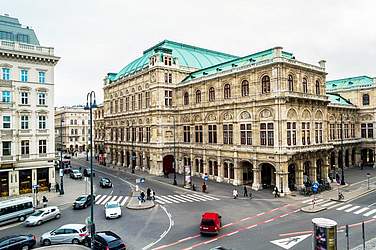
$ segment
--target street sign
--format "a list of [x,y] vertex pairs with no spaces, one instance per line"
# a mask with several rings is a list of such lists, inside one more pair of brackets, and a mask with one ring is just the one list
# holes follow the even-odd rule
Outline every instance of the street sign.
[[319,183],[315,182],[312,184],[312,190],[315,194],[317,192],[319,187]]
[[145,182],[145,178],[137,178],[136,181],[137,185],[139,183],[144,183]]
[[32,184],[32,189],[35,189],[41,187],[39,185],[35,184],[33,186]]
[[64,172],[63,169],[59,169],[59,175],[60,177],[64,176]]
[[204,180],[207,181],[208,181],[208,176],[204,176]]
[[270,241],[271,243],[281,247],[284,249],[289,249],[296,245],[297,244],[304,240],[310,236],[312,235],[310,234],[307,234],[303,235],[286,238],[280,239],[278,240]]

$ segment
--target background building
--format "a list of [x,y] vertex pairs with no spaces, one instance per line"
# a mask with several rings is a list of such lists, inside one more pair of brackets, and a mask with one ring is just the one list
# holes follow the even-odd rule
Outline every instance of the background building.
[[93,127],[94,131],[93,132],[94,150],[96,159],[98,160],[100,164],[105,164],[105,134],[105,129],[104,112],[104,108],[103,104],[100,104],[96,106],[98,107],[93,111]]
[[32,192],[32,185],[39,185],[41,190],[46,190],[49,182],[53,187],[55,183],[55,173],[53,163],[55,155],[53,106],[54,102],[54,68],[59,59],[54,55],[54,48],[41,46],[33,30],[28,27],[22,27],[17,18],[6,16],[0,16],[0,98],[0,196],[9,196]]
[[176,161],[176,171],[201,175],[207,175],[211,179],[236,185],[247,184],[257,189],[276,186],[285,193],[301,188],[308,181],[327,181],[329,174],[334,175],[343,162],[347,166],[359,164],[362,144],[358,102],[346,99],[334,92],[326,94],[326,82],[325,61],[320,61],[318,66],[298,61],[293,54],[278,47],[241,57],[169,41],[164,41],[143,52],[142,56],[127,65],[118,73],[109,73],[105,79],[104,92],[104,108],[105,146],[107,163],[120,167],[128,167],[132,165],[154,174],[170,173],[174,171],[174,157]]
[[[89,111],[85,110],[83,106],[74,106],[68,107],[55,108],[55,137],[56,147],[59,152],[61,148],[66,152],[73,153],[80,153],[87,150],[88,143],[89,139]],[[61,136],[61,127],[62,129],[62,139]],[[62,148],[61,146],[61,139],[62,140]]]

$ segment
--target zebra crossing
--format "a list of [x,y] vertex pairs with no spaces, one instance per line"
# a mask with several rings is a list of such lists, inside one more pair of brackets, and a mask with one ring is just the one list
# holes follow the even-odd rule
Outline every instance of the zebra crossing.
[[169,204],[176,204],[185,203],[190,202],[188,203],[196,202],[213,201],[220,200],[220,199],[209,195],[203,194],[185,193],[187,194],[171,195],[155,196],[155,202],[156,202],[162,205]]
[[[320,206],[325,207],[328,209],[334,209],[337,211],[341,211],[345,213],[351,213],[357,215],[361,215],[365,217],[370,217],[374,219],[376,219],[376,208],[371,206],[371,205],[367,206],[363,206],[354,204],[345,203],[319,198],[315,200],[315,205],[319,205]],[[308,205],[312,205],[313,201],[313,198],[302,201],[303,204]]]
[[130,198],[127,196],[119,196],[113,195],[115,196],[109,195],[97,195],[95,198],[95,204],[98,205],[104,205],[108,202],[110,201],[114,201],[119,202],[121,206],[124,206],[127,201]]

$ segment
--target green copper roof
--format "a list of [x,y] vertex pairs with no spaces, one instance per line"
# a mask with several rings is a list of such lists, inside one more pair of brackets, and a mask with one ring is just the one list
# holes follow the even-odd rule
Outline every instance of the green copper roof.
[[329,81],[326,82],[326,87],[327,91],[333,91],[347,89],[361,88],[373,86],[374,84],[373,78],[366,76],[356,76],[358,77],[353,77],[335,80]]
[[14,41],[22,43],[32,44],[35,45],[39,45],[39,42],[34,32],[34,30],[28,27],[22,27],[17,18],[15,18],[7,16],[0,15],[0,40],[5,40]]
[[[256,63],[264,60],[273,58],[274,53],[274,49],[270,49],[263,51],[252,54],[244,57],[238,58],[221,63],[190,73],[182,82],[186,82],[190,80],[196,79],[205,76],[210,75],[223,71],[229,70],[233,68],[239,67]],[[282,51],[282,56],[289,59],[294,59],[293,54],[291,53]]]
[[328,93],[325,94],[327,95],[330,102],[330,104],[334,104],[348,106],[354,106],[350,101],[344,98],[338,94]]
[[234,59],[239,57],[215,51],[184,44],[171,41],[165,40],[144,51],[142,56],[133,61],[127,65],[119,72],[115,76],[111,74],[107,76],[110,81],[114,81],[120,78],[120,77],[129,75],[143,69],[147,68],[149,64],[149,57],[157,52],[168,53],[172,53],[172,57],[178,59],[178,64],[183,67],[198,69],[204,68],[227,61]]

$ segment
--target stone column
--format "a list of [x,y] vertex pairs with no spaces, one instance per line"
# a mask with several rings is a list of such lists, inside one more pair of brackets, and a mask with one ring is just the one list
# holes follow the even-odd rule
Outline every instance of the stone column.
[[242,184],[241,169],[242,168],[239,168],[237,159],[234,159],[234,178],[233,185],[240,185]]
[[221,161],[221,157],[219,156],[217,157],[218,173],[217,182],[222,182],[224,177],[223,170],[222,162]]
[[135,165],[136,163],[135,170],[139,170],[140,169],[140,165],[139,152],[135,151],[136,161]]
[[117,150],[117,166],[120,167],[122,165],[121,152],[120,150]]
[[261,171],[257,165],[257,163],[255,162],[253,162],[253,178],[254,178],[253,180],[252,189],[257,191],[258,190],[262,189],[261,176]]
[[323,178],[325,182],[330,182],[328,178],[329,176],[329,171],[330,167],[329,160],[327,155],[325,155],[324,158],[322,169],[322,178]]
[[123,149],[124,159],[123,163],[123,167],[128,167],[126,165],[128,160],[130,159],[127,159],[127,156],[126,151],[127,153],[126,149]]
[[116,164],[116,160],[115,155],[116,157],[116,153],[115,149],[111,149],[111,157],[112,165],[115,165]]
[[309,177],[312,182],[313,182],[317,181],[317,159],[316,157],[312,159],[310,166],[309,173],[310,171]]
[[338,153],[340,152],[336,151],[335,154],[335,171],[337,171],[339,167],[338,157]]
[[296,163],[297,168],[296,173],[296,186],[298,190],[300,190],[304,188],[304,184],[303,171],[304,173],[303,166],[303,161],[301,160],[297,160]]
[[276,173],[276,185],[281,193],[281,196],[284,196],[291,193],[288,186],[288,163],[286,162],[287,163],[282,163],[279,165],[279,169]]

